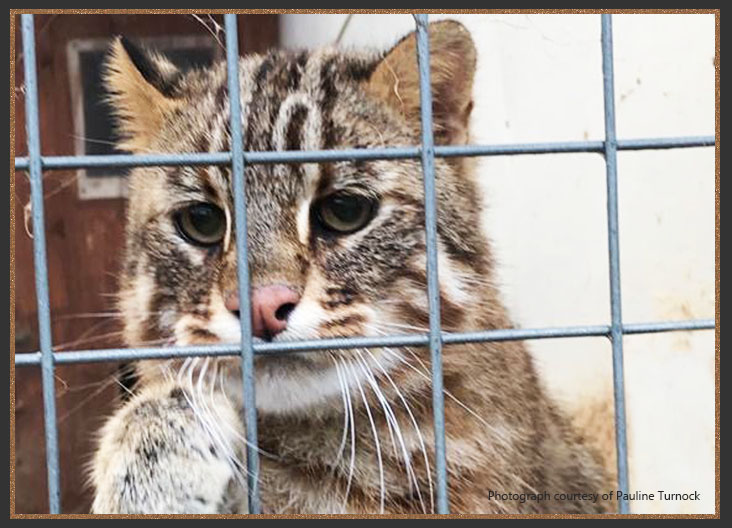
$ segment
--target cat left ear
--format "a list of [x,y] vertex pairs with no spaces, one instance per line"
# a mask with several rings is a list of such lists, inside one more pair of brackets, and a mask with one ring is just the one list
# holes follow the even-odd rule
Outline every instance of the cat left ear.
[[[461,23],[451,20],[429,23],[431,89],[432,93],[434,137],[437,144],[465,144],[468,139],[468,123],[473,104],[472,99],[473,80],[476,66],[476,50],[470,34]],[[420,94],[415,32],[412,32],[393,47],[376,67],[366,87],[367,91],[379,97],[397,111],[401,113],[417,131],[420,126]]]
[[162,56],[144,50],[123,37],[114,40],[106,65],[105,78],[109,99],[118,118],[118,124],[122,139],[119,147],[134,152],[139,152],[148,150],[164,119],[179,103],[176,94],[176,88],[181,76],[180,70]]

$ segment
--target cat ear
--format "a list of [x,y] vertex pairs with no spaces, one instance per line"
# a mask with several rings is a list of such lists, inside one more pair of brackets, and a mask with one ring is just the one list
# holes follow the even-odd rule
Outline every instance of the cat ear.
[[[476,61],[476,51],[471,36],[465,27],[457,21],[447,20],[429,24],[428,28],[430,44],[431,82],[435,143],[440,144],[457,144],[466,143],[468,138],[468,122],[472,106],[472,90]],[[418,131],[420,126],[420,95],[415,33],[412,32],[395,45],[378,64],[367,85],[367,90],[378,96],[403,115]]]
[[122,138],[119,147],[134,152],[139,152],[148,150],[164,119],[180,103],[176,96],[176,87],[182,73],[170,62],[162,56],[143,50],[124,37],[119,37],[113,43],[107,60],[104,78],[109,96],[109,100],[118,119],[119,130]]

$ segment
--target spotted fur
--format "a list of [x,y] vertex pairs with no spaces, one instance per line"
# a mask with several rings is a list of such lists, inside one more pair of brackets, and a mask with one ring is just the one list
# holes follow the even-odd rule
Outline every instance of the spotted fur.
[[[418,160],[363,160],[316,164],[258,164],[245,167],[249,258],[252,287],[283,283],[302,296],[278,340],[424,332],[428,324],[422,172]],[[266,513],[428,513],[434,511],[433,434],[428,350],[413,348],[316,352],[256,358],[256,389],[262,457],[261,494]],[[93,512],[153,513],[245,511],[241,379],[236,359],[199,359],[139,363],[139,391],[103,427],[91,474],[96,491]],[[609,507],[601,501],[504,501],[489,497],[489,492],[595,493],[606,490],[607,479],[595,457],[545,396],[523,343],[508,342],[447,346],[444,355],[445,403],[450,506],[453,513],[602,512]],[[239,320],[225,308],[225,294],[237,286],[231,175],[227,167],[151,167],[132,170],[125,261],[119,297],[128,345],[238,342]],[[413,33],[385,54],[347,53],[332,48],[306,52],[275,51],[240,59],[243,148],[249,151],[362,148],[412,145],[419,142],[419,91]],[[183,74],[163,58],[118,39],[112,47],[106,75],[112,103],[120,119],[121,146],[135,153],[218,152],[231,149],[225,64]],[[437,174],[440,295],[444,330],[465,331],[511,327],[493,280],[491,252],[479,229],[482,204],[469,160],[437,159]],[[441,145],[467,142],[475,52],[469,33],[456,21],[430,24],[435,138]],[[339,189],[377,200],[378,212],[366,227],[345,237],[323,233],[311,219],[314,200]],[[181,206],[196,201],[212,202],[225,211],[229,224],[224,242],[208,250],[193,246],[177,234],[171,217]]]

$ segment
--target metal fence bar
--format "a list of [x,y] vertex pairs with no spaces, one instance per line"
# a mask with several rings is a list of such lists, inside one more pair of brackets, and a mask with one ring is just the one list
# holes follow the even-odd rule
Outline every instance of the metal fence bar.
[[247,235],[245,163],[243,154],[242,119],[240,91],[237,14],[225,14],[226,52],[230,117],[230,131],[232,158],[232,172],[234,203],[238,278],[238,287],[241,334],[240,348],[243,389],[243,407],[245,431],[247,443],[246,450],[247,468],[248,502],[249,513],[256,514],[261,513],[259,493],[259,462],[257,428],[257,415],[255,399],[252,330],[251,324],[250,283],[248,260],[248,239]]
[[34,28],[34,18],[32,14],[23,14],[21,17],[24,72],[26,90],[25,99],[26,128],[31,192],[35,282],[37,302],[42,387],[44,410],[44,425],[49,509],[50,513],[60,513],[60,486],[58,444],[55,397],[54,359],[52,347],[52,336],[45,233],[39,111]]
[[[40,159],[44,170],[64,170],[86,168],[111,167],[124,168],[143,166],[231,165],[231,152],[212,153],[159,154],[149,155],[128,155],[45,156]],[[346,149],[303,151],[274,151],[244,152],[244,162],[250,164],[323,162],[388,159],[418,159],[421,155],[419,147],[387,147],[371,149]],[[502,156],[531,154],[535,155],[565,153],[605,153],[605,141],[576,141],[568,142],[526,143],[513,144],[434,146],[435,157]],[[617,150],[650,150],[707,147],[715,146],[715,136],[690,136],[686,137],[651,138],[617,140]],[[15,161],[15,170],[28,170],[28,157],[17,157]]]
[[[615,426],[617,457],[618,486],[624,497],[628,491],[627,443],[623,359],[623,340],[621,292],[619,254],[618,216],[617,161],[617,148],[614,97],[614,84],[612,23],[611,14],[602,14],[601,19],[602,56],[605,120],[605,153],[607,192],[607,208],[611,309],[611,330],[610,337],[612,345],[613,381],[615,408]],[[619,513],[624,514],[629,513],[629,504],[627,499],[621,497],[619,501]]]
[[715,146],[716,142],[715,136],[687,136],[689,137],[647,138],[620,140],[616,140],[617,147],[617,151],[626,150],[668,149],[689,148],[711,146]]
[[436,509],[439,514],[449,514],[446,457],[444,403],[442,364],[442,337],[440,311],[440,295],[438,277],[437,238],[437,203],[435,187],[435,163],[432,114],[432,101],[430,75],[430,57],[428,23],[428,16],[424,14],[414,14],[416,25],[417,57],[419,72],[421,127],[421,159],[424,187],[424,211],[425,217],[427,292],[429,312],[429,344],[431,359],[432,388],[436,487]]
[[623,324],[622,329],[624,334],[638,334],[655,333],[677,331],[708,330],[715,329],[716,324],[714,319],[698,319],[696,320],[679,321],[677,322],[671,321],[652,323]]
[[[197,356],[231,356],[240,354],[240,345],[213,345],[161,348],[119,348],[58,352],[53,353],[55,364],[69,364],[93,362],[106,362],[154,359],[183,358]],[[378,337],[358,337],[280,342],[257,343],[253,345],[254,353],[259,355],[322,351],[328,349],[339,349],[414,346],[428,346],[430,336],[423,334],[407,334]],[[458,344],[503,341],[588,337],[609,337],[611,330],[610,325],[583,326],[523,329],[504,329],[459,333],[442,333],[443,344]],[[623,325],[623,334],[642,334],[678,331],[711,330],[715,328],[714,318],[671,322],[654,322]],[[15,367],[36,366],[40,364],[40,352],[15,354]]]

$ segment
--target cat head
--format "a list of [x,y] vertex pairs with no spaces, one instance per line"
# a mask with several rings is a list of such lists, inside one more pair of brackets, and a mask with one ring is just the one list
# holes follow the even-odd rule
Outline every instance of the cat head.
[[[422,169],[419,160],[362,160],[315,164],[250,164],[245,167],[249,259],[255,339],[287,340],[425,332],[428,325]],[[226,166],[143,167],[131,171],[126,254],[121,283],[120,302],[128,345],[171,343],[182,345],[239,341],[236,255],[231,173]],[[331,48],[308,52],[276,51],[239,60],[244,150],[263,151],[362,148],[418,145],[420,141],[420,99],[415,35],[411,33],[384,54],[345,53]],[[162,56],[136,47],[122,38],[113,43],[105,75],[112,106],[118,117],[121,148],[138,154],[230,151],[229,106],[225,63],[184,73]],[[439,269],[443,324],[446,331],[479,327],[485,310],[483,293],[489,274],[487,250],[480,229],[481,203],[466,161],[437,159]],[[398,369],[400,350],[344,350],[256,358],[258,406],[264,411],[288,412],[340,394],[339,380],[358,378],[361,364],[387,369]],[[446,21],[429,25],[435,143],[458,144],[467,142],[476,54],[470,35],[458,22]]]

